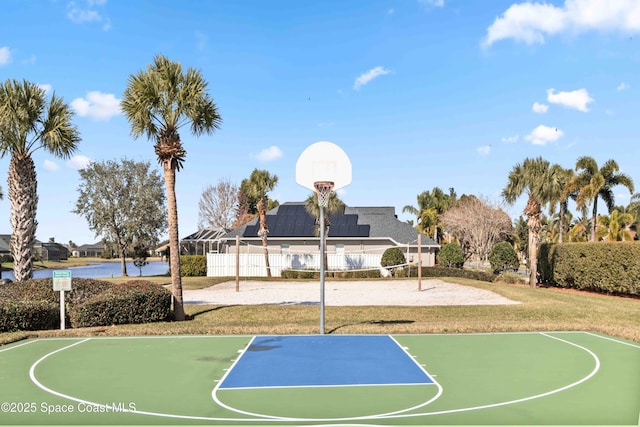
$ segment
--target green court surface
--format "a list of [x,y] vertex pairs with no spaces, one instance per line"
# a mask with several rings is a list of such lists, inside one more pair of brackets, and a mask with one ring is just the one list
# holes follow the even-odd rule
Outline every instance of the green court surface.
[[[219,387],[231,371],[241,366],[238,360],[248,354],[253,336],[175,336],[36,339],[0,347],[0,425],[155,425],[170,424],[193,425],[504,425],[638,425],[640,421],[640,344],[607,336],[583,332],[549,332],[445,335],[394,335],[390,337],[407,356],[407,360],[419,366],[434,382],[411,384],[362,384],[320,385],[261,387]],[[278,363],[269,363],[270,369],[285,371],[296,363],[295,355]],[[376,348],[351,353],[364,359]],[[254,353],[251,360],[259,360],[260,354]],[[341,351],[334,351],[338,364]],[[340,377],[350,378],[348,370]]]

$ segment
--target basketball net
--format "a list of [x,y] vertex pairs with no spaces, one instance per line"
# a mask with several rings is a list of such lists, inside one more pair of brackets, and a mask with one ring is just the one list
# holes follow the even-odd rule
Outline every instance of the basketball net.
[[334,182],[325,181],[314,182],[314,186],[317,194],[318,201],[318,205],[325,208],[328,206],[328,202],[332,191],[334,186]]

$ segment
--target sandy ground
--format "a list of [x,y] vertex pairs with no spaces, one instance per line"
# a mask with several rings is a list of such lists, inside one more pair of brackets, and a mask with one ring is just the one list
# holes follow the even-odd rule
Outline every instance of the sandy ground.
[[[418,280],[353,281],[325,281],[325,306],[367,306],[376,305],[401,306],[487,305],[519,304],[493,292],[445,282],[437,279],[422,280],[422,290],[418,290]],[[225,282],[205,289],[183,291],[184,303],[190,304],[241,305],[274,304],[282,305],[291,304],[299,304],[318,305],[320,300],[320,282],[266,282],[241,280],[238,292],[234,281]]]

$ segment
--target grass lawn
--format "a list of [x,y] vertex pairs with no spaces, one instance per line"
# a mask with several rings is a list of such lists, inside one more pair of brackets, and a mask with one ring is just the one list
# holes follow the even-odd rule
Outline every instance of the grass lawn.
[[[522,303],[517,305],[491,306],[440,306],[418,307],[396,306],[326,307],[326,332],[336,334],[412,334],[528,331],[585,331],[598,332],[640,342],[640,299],[618,297],[548,288],[531,288],[526,285],[490,283],[458,278],[444,278],[449,282],[489,290]],[[138,325],[126,325],[47,331],[9,333],[0,334],[0,344],[29,337],[78,336],[114,336],[194,334],[316,334],[319,330],[319,307],[307,305],[213,306],[206,305],[186,305],[186,312],[193,320],[182,322],[166,322]],[[219,283],[230,278],[184,277],[183,289],[199,289]],[[155,277],[150,279],[161,284],[170,284],[170,277]],[[132,276],[128,278],[115,278],[107,280],[117,282],[136,278]]]

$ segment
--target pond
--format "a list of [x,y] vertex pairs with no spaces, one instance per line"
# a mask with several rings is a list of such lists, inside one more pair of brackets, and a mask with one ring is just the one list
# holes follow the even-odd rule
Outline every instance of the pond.
[[[71,271],[72,277],[83,278],[95,278],[122,277],[121,262],[97,262],[86,266],[72,267],[62,269]],[[169,270],[169,263],[160,261],[151,261],[145,266],[143,266],[141,270],[131,262],[127,262],[127,274],[133,279],[139,276],[141,271],[142,276],[154,276],[167,274]],[[33,271],[33,278],[51,278],[54,271],[59,269],[41,269]],[[2,270],[2,278],[14,279],[13,271],[9,270]]]

